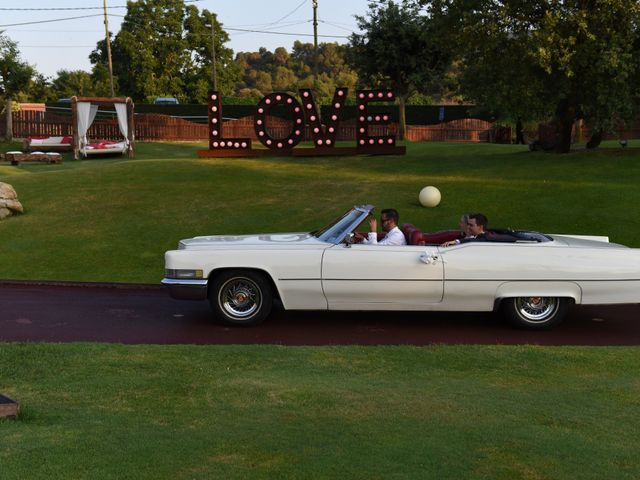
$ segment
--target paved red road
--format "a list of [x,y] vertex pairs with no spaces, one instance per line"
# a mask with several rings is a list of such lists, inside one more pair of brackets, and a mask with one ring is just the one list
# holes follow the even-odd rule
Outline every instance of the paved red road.
[[286,312],[277,309],[263,325],[252,328],[232,328],[212,323],[207,302],[189,302],[172,300],[163,288],[53,286],[49,285],[37,286],[0,284],[0,341],[48,341],[52,342],[93,341],[132,344],[280,344],[288,345],[377,344],[529,344],[552,345],[640,345],[640,305],[599,307],[574,307],[563,324],[550,331],[536,332],[514,330],[494,315],[486,313],[412,313]]

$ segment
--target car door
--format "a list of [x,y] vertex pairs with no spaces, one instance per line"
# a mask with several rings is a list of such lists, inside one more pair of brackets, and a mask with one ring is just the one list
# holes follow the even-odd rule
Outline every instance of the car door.
[[378,309],[418,310],[425,305],[442,302],[444,270],[437,247],[360,245],[351,245],[339,244],[325,250],[322,262],[322,286],[330,309],[353,310],[351,309],[372,310]]

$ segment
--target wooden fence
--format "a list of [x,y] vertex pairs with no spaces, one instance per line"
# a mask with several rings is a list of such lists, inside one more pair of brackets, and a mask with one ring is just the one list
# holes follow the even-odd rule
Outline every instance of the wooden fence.
[[478,119],[459,119],[435,125],[416,126],[414,125],[407,127],[406,138],[410,141],[451,141],[474,142],[511,143],[511,129],[508,127],[502,127],[490,122]]
[[[248,116],[238,119],[225,122],[223,132],[225,137],[242,138],[246,137],[257,140],[254,128],[254,121],[253,116]],[[267,133],[275,138],[284,138],[289,136],[292,126],[292,122],[276,117],[267,117]],[[341,122],[336,136],[336,140],[355,141],[356,135],[356,129],[355,120]],[[388,126],[377,125],[369,127],[369,134],[374,136],[395,134],[397,127],[394,123]],[[310,127],[306,125],[303,139],[308,140],[312,139]]]
[[[66,117],[47,112],[28,110],[22,110],[24,111],[14,112],[12,116],[13,128],[13,136],[19,138],[45,136],[68,136],[72,135],[71,122],[71,116]],[[1,121],[0,132],[4,137],[5,129],[5,124]]]
[[[511,139],[511,129],[507,127],[499,127],[492,123],[476,119],[462,119],[435,125],[408,125],[406,134],[409,141],[452,141],[509,143]],[[206,124],[198,124],[182,119],[160,114],[136,114],[134,119],[135,131],[135,139],[141,141],[208,141],[208,130]],[[17,138],[44,136],[72,136],[71,116],[44,112],[27,110],[13,113],[13,135]],[[88,139],[120,140],[121,136],[116,119],[96,120],[89,130]],[[224,137],[246,137],[256,140],[252,116],[224,122]],[[271,136],[280,139],[289,135],[291,123],[276,117],[270,117],[268,121],[268,130]],[[355,141],[356,135],[355,120],[341,122],[337,136],[337,140]],[[397,123],[386,126],[371,126],[368,132],[372,135],[395,135],[397,131]],[[0,120],[0,136],[4,136],[5,124]],[[309,127],[305,127],[305,140],[311,139]]]
[[[17,138],[54,136],[72,136],[71,115],[60,115],[49,112],[36,111],[32,110],[25,110],[18,112],[14,112],[12,117],[13,125],[13,136]],[[111,120],[98,120],[93,123],[88,133],[88,137],[92,139],[119,140],[122,138],[118,125],[117,119]],[[0,121],[0,135],[4,136],[6,127],[5,123]]]

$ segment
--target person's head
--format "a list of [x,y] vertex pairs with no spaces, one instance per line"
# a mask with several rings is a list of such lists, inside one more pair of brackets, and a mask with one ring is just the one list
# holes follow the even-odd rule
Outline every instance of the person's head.
[[484,233],[486,227],[488,223],[488,219],[484,214],[480,213],[469,214],[468,226],[468,230],[470,235],[478,235]]
[[460,229],[465,235],[469,235],[468,226],[469,214],[463,214],[460,219],[460,224],[459,222]]
[[393,209],[383,209],[380,215],[380,219],[381,227],[383,231],[387,232],[394,228],[398,225],[399,217],[397,210]]

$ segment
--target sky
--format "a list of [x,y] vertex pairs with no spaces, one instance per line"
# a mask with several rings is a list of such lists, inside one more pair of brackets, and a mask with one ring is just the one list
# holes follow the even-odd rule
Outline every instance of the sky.
[[[0,30],[17,43],[23,59],[35,67],[39,73],[52,77],[61,69],[91,71],[91,66],[88,57],[99,39],[104,39],[103,0],[0,0]],[[236,51],[256,51],[262,46],[272,51],[281,46],[290,51],[294,41],[313,42],[313,15],[312,0],[190,0],[200,10],[206,9],[215,13],[230,37],[230,41],[225,45]],[[347,43],[347,38],[357,27],[354,15],[364,15],[367,11],[368,0],[318,0],[318,28],[319,42]],[[126,0],[107,0],[109,29],[114,34],[118,33],[126,8]],[[53,22],[49,20],[89,16],[85,18]],[[35,10],[52,8],[68,9],[64,10]],[[45,22],[23,25],[14,25],[28,22]],[[261,30],[249,32],[243,30]]]

